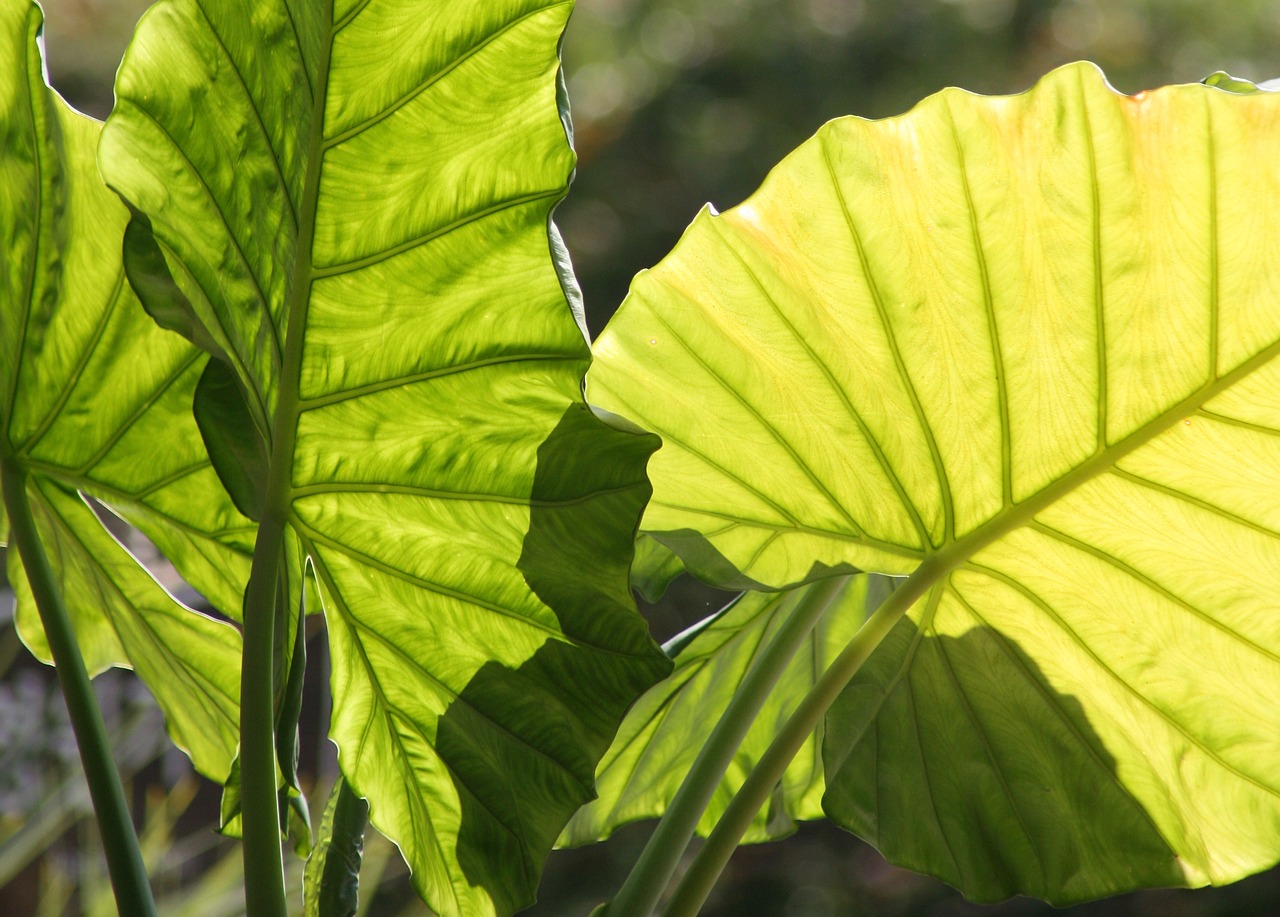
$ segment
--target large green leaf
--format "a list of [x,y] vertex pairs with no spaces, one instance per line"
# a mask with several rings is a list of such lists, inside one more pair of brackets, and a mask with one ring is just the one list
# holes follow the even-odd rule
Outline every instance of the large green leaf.
[[[596,778],[598,798],[581,809],[570,822],[560,841],[569,847],[601,840],[629,822],[661,816],[703,746],[710,726],[720,718],[750,668],[812,586],[782,593],[745,593],[707,623],[694,624],[695,633],[678,635],[664,647],[676,658],[674,673],[647,692],[627,714],[609,751],[600,762]],[[874,608],[890,589],[886,577],[856,576],[843,588],[782,675],[742,743],[698,827],[699,833],[708,833],[778,730],[862,623],[867,606]],[[822,817],[823,781],[820,728],[797,756],[778,785],[768,807],[760,812],[745,839],[756,842],[791,834],[797,821]]]
[[[100,125],[68,108],[45,83],[37,41],[43,20],[38,6],[24,0],[3,0],[0,11],[0,224],[7,247],[0,278],[0,455],[27,476],[27,492],[46,551],[50,554],[90,673],[115,665],[134,666],[157,698],[175,742],[189,752],[198,769],[217,780],[225,776],[236,744],[239,638],[234,628],[180,606],[111,536],[76,490],[112,502],[160,541],[200,539],[212,557],[235,552],[208,537],[221,530],[232,545],[239,520],[232,508],[192,496],[215,480],[188,409],[204,356],[176,336],[161,331],[143,312],[124,279],[119,252],[128,212],[100,181],[94,159]],[[9,555],[10,575],[19,597],[17,623],[24,640],[43,660],[51,657],[15,551]]]
[[876,843],[891,859],[941,876],[981,901],[1024,892],[1067,903],[1145,884],[1224,883],[1274,863],[1280,853],[1280,620],[1280,267],[1280,98],[1191,85],[1122,97],[1090,65],[1071,65],[1020,97],[982,98],[949,89],[894,120],[836,120],[787,159],[748,202],[723,215],[700,214],[671,258],[641,277],[596,351],[591,399],[664,436],[651,470],[656,494],[642,525],[699,569],[781,587],[843,567],[910,575],[900,598],[919,597],[843,697],[827,726],[828,813]]
[[[574,312],[577,296],[551,215],[575,165],[558,101],[558,41],[570,8],[567,2],[173,2],[158,3],[143,19],[117,78],[117,103],[99,151],[107,179],[149,222],[150,242],[140,220],[134,263],[148,279],[151,312],[206,345],[232,370],[267,457],[262,530],[278,524],[314,566],[330,632],[335,739],[347,781],[370,802],[372,823],[398,842],[423,896],[441,913],[506,913],[531,900],[543,858],[573,811],[592,794],[594,770],[628,705],[670,667],[635,611],[625,582],[635,524],[649,491],[643,470],[654,439],[606,427],[587,410],[579,389],[590,355]],[[247,506],[257,501],[241,469],[222,468]],[[229,434],[216,437],[225,461],[254,453]],[[158,249],[173,283],[154,270]]]

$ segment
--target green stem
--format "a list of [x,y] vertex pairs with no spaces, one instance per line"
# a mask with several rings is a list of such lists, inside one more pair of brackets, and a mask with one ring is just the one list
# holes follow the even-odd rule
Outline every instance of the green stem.
[[[292,477],[299,413],[299,392],[308,309],[314,275],[311,259],[314,244],[324,152],[325,103],[333,41],[333,2],[318,3],[320,36],[306,154],[306,167],[283,322],[284,341],[278,393],[270,421],[269,460],[261,520],[245,601],[245,618],[241,705],[241,761],[247,917],[286,917],[284,878],[276,787],[275,719],[273,657],[278,579],[292,504]],[[270,323],[274,317],[264,309],[259,321]]]
[[866,660],[905,613],[937,581],[940,565],[935,558],[930,558],[871,615],[828,669],[819,679],[768,748],[735,796],[676,888],[663,917],[695,917],[745,833],[805,741],[812,736],[826,712]]
[[275,724],[273,658],[277,589],[283,543],[283,515],[268,505],[259,528],[250,576],[245,593],[241,691],[240,769],[242,785],[242,821],[246,911],[249,917],[286,917],[285,891],[276,772]]
[[6,457],[0,455],[0,486],[9,518],[11,540],[17,547],[44,629],[76,739],[99,828],[115,897],[120,914],[154,917],[156,910],[135,830],[109,744],[105,725],[50,562],[42,547],[26,493],[27,474]]
[[812,586],[748,672],[695,761],[617,896],[604,912],[612,917],[645,917],[652,913],[696,830],[704,812],[763,704],[806,638],[849,578],[841,577],[820,581]]

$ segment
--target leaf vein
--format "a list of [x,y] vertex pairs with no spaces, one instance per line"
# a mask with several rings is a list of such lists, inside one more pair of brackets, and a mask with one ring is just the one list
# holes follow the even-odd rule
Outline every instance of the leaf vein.
[[1034,605],[1040,608],[1048,618],[1082,650],[1102,672],[1106,673],[1120,688],[1144,705],[1207,758],[1229,773],[1269,795],[1280,799],[1280,789],[1269,786],[1223,759],[1168,712],[1141,693],[1103,661],[1096,653],[1057,613],[1048,602],[1022,583],[1002,572],[970,561],[965,564],[965,568],[998,580],[1021,594]]
[[[283,360],[283,348],[269,302],[238,238],[232,229],[232,224],[223,208],[223,204],[215,194],[202,172],[198,169],[185,150],[170,133],[162,121],[140,105],[128,99],[118,99],[117,108],[128,105],[151,123],[189,167],[189,172],[198,182],[225,232],[226,237],[243,266],[265,318],[261,324],[266,325],[274,344],[274,352],[277,363]],[[218,302],[221,298],[209,296],[207,289],[205,293],[210,302]]]
[[1117,466],[1109,472],[1122,479],[1177,499],[1218,516],[1223,519],[1240,525],[1267,536],[1280,539],[1280,532],[1248,519],[1202,499],[1170,486],[1157,482],[1127,471]]
[[43,420],[18,451],[19,457],[29,453],[54,424],[64,409],[81,376],[101,341],[124,288],[124,273],[122,269],[117,275],[115,286],[96,322],[89,339],[81,350],[55,403]]
[[1111,566],[1169,602],[1176,605],[1222,633],[1280,666],[1280,656],[1246,637],[1188,601],[1175,594],[1148,575],[1116,557],[1098,548],[1037,520],[1032,520],[1029,528],[1083,553],[1090,555]]
[[[298,210],[292,198],[291,191],[283,173],[282,165],[257,103],[239,66],[202,4],[196,3],[196,8],[207,25],[209,30],[236,79],[253,114],[256,124],[270,154],[270,160],[293,222],[295,235],[298,227]],[[288,2],[283,2],[284,7],[288,10]],[[288,15],[292,25],[292,16],[291,11]]]
[[561,187],[535,192],[508,199],[460,217],[449,223],[399,243],[392,245],[373,253],[350,261],[311,267],[312,280],[337,276],[353,272],[382,263],[468,225],[526,204],[559,199],[564,196],[565,189]]
[[585,357],[577,354],[561,353],[532,353],[488,358],[476,360],[461,364],[413,373],[299,400],[299,413],[414,384],[494,366],[528,362],[585,362]]
[[856,250],[862,275],[872,299],[893,360],[896,372],[902,382],[918,424],[927,444],[937,480],[944,514],[943,542],[954,540],[954,508],[949,481],[943,459],[914,383],[908,372],[865,249],[863,238],[854,221],[832,160],[825,134],[820,134],[820,147],[835,194]]
[[[969,699],[950,658],[945,639],[938,639],[938,645],[941,658],[949,679],[964,710],[978,737],[995,776],[1017,822],[1040,869],[1042,880],[1047,887],[1048,882],[1044,858],[1027,826],[989,736]],[[949,584],[951,593],[955,592],[954,587]]]
[[990,278],[990,268],[982,241],[978,215],[969,181],[964,151],[949,96],[945,96],[948,121],[957,159],[958,172],[968,214],[971,239],[982,288],[983,301],[996,378],[997,406],[1000,424],[1001,471],[1002,502],[1005,507],[1013,505],[1012,486],[1012,462],[1011,423],[1008,394],[1008,381],[1004,364]]
[[295,517],[291,522],[307,540],[327,548],[358,563],[368,566],[392,578],[434,594],[480,608],[543,633],[551,638],[610,655],[626,658],[650,658],[647,652],[633,653],[602,645],[571,635],[491,601],[431,581],[393,566],[334,539],[312,528]]
[[[520,15],[467,49],[460,55],[447,63],[443,68],[432,73],[385,108],[348,129],[325,140],[322,149],[327,151],[361,134],[397,112],[414,99],[508,33],[513,31],[529,20],[569,1],[560,0],[560,2],[536,8]],[[369,1],[365,0],[333,26],[334,34],[350,23]]]
[[574,497],[559,499],[538,499],[516,495],[445,490],[415,485],[333,481],[323,484],[295,486],[292,491],[295,500],[316,496],[366,493],[423,497],[448,501],[484,502],[523,507],[558,508],[585,504],[602,497],[631,491],[644,485],[637,483],[599,490]]
[[848,391],[837,380],[829,364],[821,358],[807,338],[802,335],[740,251],[730,241],[726,233],[723,220],[712,218],[709,222],[725,247],[734,257],[746,272],[777,318],[786,328],[794,341],[806,352],[813,363],[819,367],[830,389],[843,404],[857,426],[861,435],[870,448],[881,470],[893,488],[920,538],[920,547],[926,551],[932,547],[932,541],[917,508],[887,458],[881,446],[850,397]]
[[1026,663],[1014,650],[1005,634],[988,622],[958,590],[952,582],[947,587],[973,619],[988,630],[1003,654],[1011,661],[1022,676],[1038,693],[1063,724],[1076,738],[1097,767],[1122,795],[1129,799],[1157,836],[1164,837],[1147,810],[1121,781],[1114,769],[1108,765],[1101,752],[1086,736],[1067,712],[1060,699],[1043,681],[1030,671]]
[[812,468],[793,446],[764,415],[758,407],[748,400],[733,386],[672,327],[660,313],[652,312],[654,319],[671,333],[672,338],[721,388],[738,402],[750,417],[755,419],[791,459],[794,465],[826,500],[831,508],[846,521],[857,536],[866,534],[862,528],[848,511],[830,491]]

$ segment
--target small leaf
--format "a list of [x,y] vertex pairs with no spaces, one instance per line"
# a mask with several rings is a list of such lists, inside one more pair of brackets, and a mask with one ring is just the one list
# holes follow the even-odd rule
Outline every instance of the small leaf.
[[[292,633],[292,645],[285,644],[281,649],[288,650],[277,670],[287,673],[278,695],[276,721],[276,740],[277,758],[284,780],[280,793],[285,822],[281,829],[293,834],[295,851],[303,857],[308,853],[312,844],[310,816],[306,798],[298,780],[299,722],[302,706],[307,656],[306,637],[307,595],[311,592],[312,576],[309,569],[303,575],[304,585],[298,591],[297,612],[292,621],[285,620],[275,631],[286,642]],[[277,609],[291,609],[286,593],[277,603]]]
[[662,598],[671,582],[684,571],[684,564],[677,555],[651,536],[641,534],[636,541],[635,558],[632,565],[630,579],[632,587],[649,603],[657,603]]
[[173,331],[186,338],[202,350],[212,353],[218,351],[215,342],[170,274],[168,266],[151,230],[150,221],[145,214],[130,208],[131,216],[125,229],[122,253],[122,263],[130,286],[147,312],[160,327]]
[[331,793],[322,819],[319,839],[307,863],[305,874],[305,917],[353,917],[357,912],[360,867],[363,855],[364,835],[368,820],[368,803],[353,792],[345,780],[339,777]]
[[240,512],[247,517],[256,521],[261,519],[267,464],[266,448],[261,435],[256,429],[241,388],[233,373],[221,360],[211,359],[207,363],[196,388],[193,407],[194,416],[218,477]]
[[1266,83],[1256,83],[1234,77],[1224,71],[1217,71],[1201,81],[1206,85],[1232,92],[1243,94],[1250,94],[1258,92],[1276,91],[1277,87],[1271,86]]

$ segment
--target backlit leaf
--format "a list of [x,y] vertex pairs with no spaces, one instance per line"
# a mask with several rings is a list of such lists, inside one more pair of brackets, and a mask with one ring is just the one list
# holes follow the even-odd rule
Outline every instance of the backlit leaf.
[[1063,904],[1143,885],[1225,883],[1273,864],[1280,850],[1280,616],[1280,196],[1280,98],[1193,85],[1119,96],[1085,64],[1059,69],[1026,95],[987,99],[948,89],[898,119],[833,121],[787,159],[748,202],[723,215],[701,214],[669,260],[639,277],[611,329],[597,342],[591,399],[664,437],[651,469],[656,493],[642,525],[703,573],[720,569],[777,588],[846,568],[911,575],[902,589],[920,597],[850,686],[827,722],[828,812],[900,863],[941,876],[980,901],[1026,892]]
[[401,846],[419,892],[442,914],[509,913],[531,900],[544,857],[572,812],[591,796],[594,771],[629,703],[669,668],[633,607],[626,583],[634,522],[649,492],[643,469],[654,439],[608,428],[585,408],[579,388],[590,354],[575,315],[577,295],[550,213],[565,193],[574,162],[557,98],[558,44],[570,4],[546,1],[328,3],[167,0],[145,15],[117,78],[117,106],[105,129],[100,158],[109,183],[146,217],[174,287],[148,267],[153,312],[223,357],[234,371],[269,460],[263,522],[276,517],[319,581],[332,654],[333,736],[347,781],[370,802],[370,821]]
[[[113,665],[132,666],[143,676],[166,715],[171,735],[204,773],[218,780],[226,774],[236,742],[239,638],[235,629],[179,605],[106,530],[77,490],[111,503],[159,542],[196,541],[222,569],[236,566],[235,529],[242,521],[229,505],[193,495],[215,479],[189,413],[191,394],[205,357],[176,336],[159,330],[140,308],[124,278],[119,255],[128,212],[100,180],[94,158],[100,125],[68,108],[45,83],[37,39],[43,21],[38,6],[18,0],[0,3],[0,224],[8,247],[0,272],[0,453],[28,476],[27,494],[91,674]],[[28,595],[15,550],[10,557],[10,574],[19,597],[17,623],[24,640],[40,658],[50,659],[37,611]],[[215,593],[223,573],[203,578],[197,568],[193,581]],[[211,539],[212,532],[228,536],[224,544]]]

